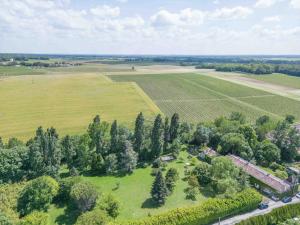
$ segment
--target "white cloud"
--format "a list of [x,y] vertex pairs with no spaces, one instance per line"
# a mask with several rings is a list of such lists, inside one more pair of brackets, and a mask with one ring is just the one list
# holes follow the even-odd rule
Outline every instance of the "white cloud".
[[257,0],[257,1],[254,6],[258,8],[265,8],[273,6],[273,5],[279,1],[280,0]]
[[202,24],[204,19],[205,13],[199,10],[194,10],[190,8],[185,8],[187,9],[182,10],[178,13],[172,13],[166,10],[161,10],[155,14],[151,17],[151,21],[154,26],[173,26],[171,25],[178,26],[190,26]]
[[93,15],[101,17],[116,17],[120,15],[120,8],[118,7],[111,7],[107,5],[101,5],[103,6],[98,6],[94,8],[90,9],[90,11]]
[[298,9],[300,9],[300,0],[291,0],[290,4],[293,8]]
[[216,19],[241,19],[245,18],[251,14],[252,14],[253,11],[250,8],[239,6],[231,8],[223,8],[215,10],[210,16],[211,18]]
[[117,0],[117,2],[124,3],[128,2],[128,0]]
[[263,20],[263,22],[280,22],[281,20],[280,16],[272,16],[270,17],[265,17]]

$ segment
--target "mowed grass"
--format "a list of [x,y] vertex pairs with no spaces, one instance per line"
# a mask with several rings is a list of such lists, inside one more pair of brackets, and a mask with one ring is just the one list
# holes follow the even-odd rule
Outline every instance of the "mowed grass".
[[147,95],[145,95],[134,83],[116,83],[112,82],[104,76],[93,74],[81,74],[77,75],[61,75],[21,76],[7,77],[0,79],[0,135],[5,139],[15,136],[24,140],[33,136],[35,131],[38,126],[49,127],[53,126],[57,129],[60,135],[69,134],[75,134],[84,132],[92,119],[98,113],[104,121],[111,121],[116,119],[121,123],[131,126],[139,112],[144,112],[145,116],[151,118],[160,111]]
[[[187,182],[182,180],[184,177],[184,166],[189,161],[187,158],[187,152],[181,152],[180,156],[183,160],[178,160],[168,163],[167,169],[172,167],[177,169],[180,174],[180,179],[178,180],[173,194],[167,198],[166,204],[163,206],[158,208],[153,205],[150,193],[152,184],[154,180],[154,176],[151,176],[151,172],[152,168],[150,167],[135,170],[133,174],[128,176],[120,177],[107,176],[101,177],[94,176],[94,177],[85,176],[81,177],[86,181],[92,183],[101,192],[106,194],[110,193],[116,197],[121,203],[121,211],[117,220],[135,219],[145,217],[150,214],[152,215],[164,212],[175,208],[188,206],[198,204],[206,198],[203,194],[199,194],[196,201],[186,200],[184,190],[188,186]],[[71,224],[72,220],[72,211],[66,214],[66,207],[52,206],[49,212],[51,219],[51,224]],[[117,183],[119,183],[119,188],[116,190]]]
[[116,81],[132,81],[137,83],[153,100],[166,115],[170,116],[175,112],[179,113],[182,119],[188,121],[192,122],[209,121],[214,119],[219,116],[225,116],[234,111],[238,111],[243,113],[253,121],[258,117],[262,115],[267,115],[278,119],[282,118],[287,114],[294,114],[299,121],[300,117],[300,102],[284,97],[260,90],[248,87],[219,79],[197,74],[157,74],[155,75],[130,75],[110,76],[110,78]]
[[271,74],[267,75],[242,75],[253,79],[254,79],[263,81],[274,84],[284,86],[293,88],[300,89],[300,77],[286,75],[284,74]]

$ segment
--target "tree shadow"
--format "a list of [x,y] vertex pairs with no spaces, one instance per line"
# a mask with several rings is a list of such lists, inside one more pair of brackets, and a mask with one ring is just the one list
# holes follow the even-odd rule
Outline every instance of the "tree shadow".
[[[80,214],[78,210],[73,206],[69,204],[68,204],[64,211],[64,214],[57,217],[55,221],[57,225],[71,225],[75,224],[75,223],[77,219]],[[63,205],[59,205],[59,207],[63,207]]]
[[141,208],[146,208],[150,209],[153,208],[157,208],[158,207],[156,203],[151,199],[153,198],[149,198],[145,200],[142,204]]

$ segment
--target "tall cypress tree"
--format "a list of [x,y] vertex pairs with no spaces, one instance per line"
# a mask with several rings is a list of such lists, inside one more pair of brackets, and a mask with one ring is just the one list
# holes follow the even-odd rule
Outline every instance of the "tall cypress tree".
[[179,127],[179,115],[176,113],[174,113],[171,119],[170,130],[170,141],[173,142],[173,140],[177,138],[178,137]]
[[165,201],[168,193],[167,190],[164,178],[161,171],[159,171],[156,176],[156,177],[152,186],[151,193],[152,199],[160,206],[165,204]]
[[110,153],[116,153],[118,148],[118,127],[117,122],[115,119],[114,122],[112,124],[110,132],[111,139],[110,140]]
[[162,123],[162,118],[160,114],[158,114],[154,122],[154,123],[151,135],[151,155],[152,159],[158,158],[161,155],[162,151],[163,136],[162,134],[163,130]]
[[61,142],[61,147],[63,158],[65,161],[69,169],[72,169],[70,168],[74,167],[74,158],[76,155],[75,147],[74,144],[74,140],[68,135],[64,137]]
[[54,128],[47,129],[45,133],[42,128],[43,127],[39,127],[36,132],[36,136],[31,144],[29,148],[29,164],[33,178],[34,177],[47,174],[47,175],[56,176],[58,172],[61,160],[61,151],[58,144],[58,134]]
[[99,115],[96,115],[93,120],[92,123],[90,123],[88,127],[88,131],[87,131],[91,139],[90,148],[91,149],[95,148],[97,141],[98,143],[99,131],[101,126],[101,122],[100,117]]
[[144,137],[144,128],[145,130],[144,123],[144,117],[142,112],[140,112],[137,117],[135,123],[134,140],[133,146],[135,151],[141,155],[142,147],[143,149]]
[[169,118],[167,117],[165,118],[164,129],[164,138],[163,151],[166,152],[168,148],[168,144],[170,140],[170,134],[169,129],[170,131]]

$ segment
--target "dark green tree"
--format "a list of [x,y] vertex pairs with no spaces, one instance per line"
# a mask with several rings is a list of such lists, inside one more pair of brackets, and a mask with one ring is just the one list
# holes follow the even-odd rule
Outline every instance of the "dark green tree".
[[152,186],[151,193],[152,198],[155,203],[160,206],[165,204],[165,202],[167,195],[167,189],[164,178],[161,171],[158,171],[158,172],[155,178],[154,182]]
[[110,153],[116,153],[118,152],[117,148],[118,150],[118,127],[117,122],[115,119],[111,126],[110,135]]
[[196,176],[198,180],[198,183],[202,185],[206,185],[210,183],[211,181],[211,172],[210,174],[211,165],[205,162],[199,162],[199,164],[193,169],[192,174]]
[[60,147],[58,143],[58,135],[54,128],[49,128],[45,133],[41,126],[36,130],[36,135],[29,147],[29,165],[31,176],[35,177],[43,175],[57,176],[60,165],[61,159],[61,151]]
[[117,158],[116,154],[111,154],[107,156],[106,155],[105,162],[105,168],[106,174],[111,175],[115,174],[116,172],[117,174],[118,168],[118,156]]
[[169,194],[173,193],[174,187],[175,189],[176,182],[179,178],[179,174],[177,170],[174,168],[170,168],[167,172],[165,177],[165,181],[167,189]]
[[46,211],[50,205],[53,199],[58,193],[59,188],[59,184],[52,178],[47,176],[43,176],[33,180],[26,185],[20,194],[17,204],[17,209],[19,213],[23,216],[28,214],[34,211],[34,210],[41,211]]
[[18,182],[22,180],[24,178],[26,178],[27,174],[28,148],[24,146],[19,146],[9,149],[0,149],[0,183],[13,182]]
[[67,135],[61,141],[61,147],[63,159],[64,161],[67,165],[70,170],[73,166],[74,168],[74,157],[76,156],[75,145],[75,141],[71,136]]
[[136,167],[138,158],[138,154],[133,150],[132,144],[128,141],[127,141],[124,143],[125,145],[123,149],[125,150],[121,153],[120,158],[120,171],[123,173],[132,173],[133,171]]
[[263,142],[259,143],[255,151],[255,155],[254,153],[255,158],[260,165],[267,166],[274,162],[279,162],[280,160],[281,155],[280,154],[280,150],[276,145],[272,143],[268,140],[264,140]]
[[285,119],[288,123],[293,124],[295,120],[295,116],[291,115],[286,115]]
[[162,131],[163,133],[162,119],[160,114],[158,115],[157,115],[156,119],[155,119],[151,134],[151,159],[153,159],[157,158],[161,155],[162,151],[163,138]]
[[96,146],[98,131],[99,133],[101,123],[100,116],[98,115],[96,115],[93,120],[91,124],[89,124],[88,129],[88,131],[87,131],[91,139],[90,148],[92,149]]
[[140,112],[137,117],[135,123],[134,140],[133,146],[134,150],[138,153],[141,158],[142,154],[142,152],[144,143],[145,135],[144,117],[142,112]]
[[79,182],[81,183],[76,183],[71,189],[70,195],[77,208],[79,209],[81,213],[84,212],[91,210],[95,205],[98,197],[99,195],[95,187],[90,184],[86,182]]
[[164,135],[163,133],[164,137],[163,150],[165,154],[168,150],[168,146],[170,141],[170,131],[169,118],[167,117],[165,118],[164,127]]
[[179,125],[180,127],[179,120],[179,115],[176,113],[174,113],[171,119],[170,129],[169,134],[170,132],[170,140],[171,142],[178,137],[179,131]]
[[208,128],[202,125],[198,125],[196,131],[194,132],[193,139],[194,144],[201,146],[204,146],[208,144],[210,139],[208,138],[210,138],[211,130]]
[[297,150],[300,146],[300,136],[298,131],[287,122],[283,121],[278,123],[275,130],[273,134],[273,141],[281,151],[281,159],[287,162],[291,162],[295,158],[297,154]]

